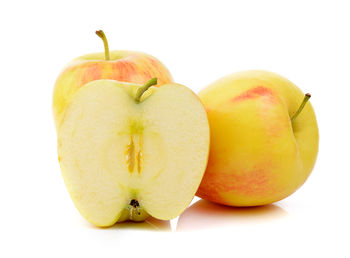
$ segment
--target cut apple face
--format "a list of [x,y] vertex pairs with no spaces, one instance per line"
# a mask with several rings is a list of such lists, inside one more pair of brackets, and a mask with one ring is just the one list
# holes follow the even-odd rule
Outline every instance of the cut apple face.
[[198,97],[189,89],[184,86],[176,84],[168,84],[159,88],[151,87],[140,96],[140,85],[125,83],[109,80],[98,80],[89,83],[80,89],[72,99],[65,111],[63,122],[58,129],[58,151],[61,169],[65,183],[78,210],[91,223],[98,226],[109,226],[118,221],[129,220],[142,221],[150,215],[158,219],[166,220],[174,218],[181,214],[190,203],[202,179],[207,163],[209,148],[209,127],[206,112]]

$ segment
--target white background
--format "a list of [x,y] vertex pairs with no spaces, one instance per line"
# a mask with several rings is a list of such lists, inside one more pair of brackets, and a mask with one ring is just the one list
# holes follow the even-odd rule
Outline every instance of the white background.
[[[350,37],[350,9],[345,1],[160,1],[65,1],[1,1],[0,6],[0,94],[0,149],[1,153],[0,172],[0,257],[219,257],[346,257],[350,257],[350,185],[349,149]],[[188,86],[196,92],[220,77],[237,71],[251,69],[265,69],[281,74],[297,84],[303,91],[312,93],[311,102],[316,110],[320,131],[320,151],[314,171],[305,185],[293,195],[271,206],[249,209],[226,208],[200,201],[183,213],[180,217],[169,222],[151,220],[142,224],[125,223],[106,229],[98,229],[88,224],[75,209],[62,180],[56,153],[56,138],[51,108],[53,86],[58,74],[67,62],[80,55],[103,50],[102,42],[94,33],[97,28],[106,32],[111,48],[143,51],[157,57],[168,67],[176,81]]]

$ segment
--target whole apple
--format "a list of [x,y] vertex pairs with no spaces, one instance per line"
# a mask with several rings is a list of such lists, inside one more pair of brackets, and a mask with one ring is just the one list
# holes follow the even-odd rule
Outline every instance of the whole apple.
[[158,80],[157,87],[173,81],[171,76],[168,70],[160,61],[153,57],[144,53],[129,51],[113,51],[109,52],[109,48],[105,34],[100,30],[95,33],[104,41],[105,53],[94,53],[82,56],[75,59],[66,66],[57,79],[54,90],[53,99],[53,109],[56,128],[62,121],[63,114],[67,104],[79,88],[91,81],[102,79],[108,79],[139,84],[144,84],[155,76]]
[[315,114],[311,104],[307,101],[310,95],[304,95],[300,89],[288,80],[274,73],[254,70],[233,74],[218,80],[201,91],[199,95],[207,111],[211,135],[211,144],[208,165],[203,179],[196,195],[200,197],[217,203],[234,206],[254,206],[268,204],[281,200],[294,192],[306,181],[314,166],[318,151],[319,134]]

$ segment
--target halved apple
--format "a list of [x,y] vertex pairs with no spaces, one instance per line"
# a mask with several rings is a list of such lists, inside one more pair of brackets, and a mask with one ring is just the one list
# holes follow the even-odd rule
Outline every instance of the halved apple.
[[65,183],[78,210],[91,223],[98,226],[109,226],[118,221],[130,220],[141,221],[150,215],[158,219],[166,220],[174,218],[181,214],[190,203],[202,179],[207,163],[209,148],[209,127],[206,112],[198,97],[190,89],[178,84],[168,84],[159,88],[151,87],[152,81],[143,86],[109,80],[97,80],[87,84],[79,90],[69,104],[64,114],[63,122],[58,129],[58,151],[61,168]]

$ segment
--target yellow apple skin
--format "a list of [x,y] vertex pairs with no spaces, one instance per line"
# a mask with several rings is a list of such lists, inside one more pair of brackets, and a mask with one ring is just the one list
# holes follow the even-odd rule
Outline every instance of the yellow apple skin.
[[152,56],[140,52],[124,51],[110,51],[110,60],[106,61],[104,53],[95,53],[82,56],[70,62],[61,73],[57,79],[55,84],[53,98],[53,110],[55,123],[57,129],[62,120],[65,108],[67,104],[77,90],[84,85],[91,81],[102,79],[108,79],[139,84],[143,84],[155,76],[158,80],[158,86],[173,82],[172,77],[167,68],[158,60]]
[[319,136],[317,123],[314,111],[309,101],[299,115],[292,123],[290,118],[298,109],[304,97],[303,91],[286,79],[276,74],[265,71],[252,70],[233,74],[218,80],[201,91],[198,95],[206,108],[210,125],[211,139],[211,144],[208,165],[203,179],[197,192],[197,196],[221,204],[233,206],[255,206],[268,204],[281,200],[294,192],[306,181],[314,166],[318,151]]

